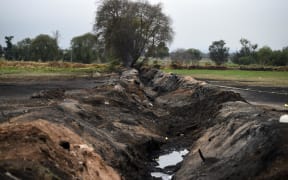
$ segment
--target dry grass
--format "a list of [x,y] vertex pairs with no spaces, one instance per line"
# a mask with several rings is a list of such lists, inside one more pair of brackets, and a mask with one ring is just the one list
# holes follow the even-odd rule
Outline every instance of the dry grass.
[[23,61],[9,61],[1,60],[0,63],[0,68],[12,67],[27,68],[39,68],[43,67],[48,68],[46,67],[57,68],[103,68],[107,66],[104,64],[86,64],[78,63],[62,62],[58,61],[44,62]]

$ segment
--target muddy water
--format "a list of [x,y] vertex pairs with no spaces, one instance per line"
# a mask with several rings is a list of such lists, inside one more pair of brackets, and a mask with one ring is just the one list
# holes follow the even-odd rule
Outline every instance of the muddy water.
[[158,164],[156,167],[159,171],[157,172],[153,172],[152,171],[151,176],[157,178],[162,178],[162,180],[171,180],[173,176],[173,172],[172,174],[164,173],[162,172],[165,172],[165,168],[173,166],[175,166],[179,163],[183,161],[183,156],[187,155],[190,152],[186,149],[185,149],[181,151],[174,151],[167,154],[162,155],[157,158],[156,160]]

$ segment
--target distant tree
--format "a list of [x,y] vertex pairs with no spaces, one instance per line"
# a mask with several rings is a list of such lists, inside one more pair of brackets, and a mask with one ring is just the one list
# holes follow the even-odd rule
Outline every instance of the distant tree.
[[40,60],[45,61],[52,60],[56,60],[58,53],[58,46],[56,40],[48,35],[40,34],[42,35],[39,35],[32,41],[31,46],[32,59],[35,60]]
[[52,32],[53,35],[52,36],[55,40],[58,45],[60,40],[61,35],[59,30],[57,30]]
[[197,49],[189,48],[191,49],[177,49],[177,50],[170,53],[170,57],[172,60],[173,61],[179,63],[185,63],[187,64],[192,62],[192,64],[197,64],[202,58],[201,51]]
[[241,64],[246,65],[256,63],[258,63],[257,60],[256,50],[258,46],[257,44],[253,44],[248,40],[244,38],[241,38],[240,41],[240,43],[242,46],[239,52],[237,52],[233,55],[232,60],[235,64]]
[[272,58],[272,65],[277,66],[284,66],[288,65],[288,48],[283,48],[282,51],[278,50],[279,51],[273,51]]
[[148,48],[148,52],[146,54],[147,57],[151,57],[158,58],[162,59],[169,56],[169,48],[167,47],[165,42],[160,42],[158,46],[155,46],[153,45]]
[[31,60],[32,56],[31,58],[31,49],[32,39],[28,38],[26,38],[22,40],[17,43],[18,59],[19,60],[23,60],[28,61],[26,60]]
[[257,44],[253,44],[248,40],[244,38],[242,38],[241,37],[240,42],[242,46],[242,48],[240,50],[240,54],[243,56],[249,56],[253,54],[257,48],[258,46]]
[[86,33],[86,34],[76,37],[74,37],[71,41],[71,47],[73,51],[73,60],[84,63],[90,63],[94,60],[97,60],[98,56],[98,51],[97,53],[98,48],[97,43],[97,36],[93,34],[89,33]]
[[257,60],[259,64],[260,63],[262,65],[272,65],[272,60],[273,52],[271,48],[267,46],[265,46],[261,48],[256,52],[257,56]]
[[286,48],[285,46],[282,50],[282,59],[277,63],[275,64],[278,65],[283,66],[288,65],[288,45]]
[[192,62],[192,64],[198,64],[198,63],[202,58],[202,54],[200,50],[191,48],[191,49],[186,50],[187,55]]
[[0,58],[2,58],[4,51],[3,47],[0,45]]
[[96,20],[94,27],[95,31],[104,45],[105,53],[119,59],[126,67],[130,67],[134,65],[140,56],[145,54],[151,46],[158,47],[159,44],[163,42],[168,42],[172,40],[172,34],[173,34],[169,17],[164,14],[160,4],[154,5],[149,4],[148,1],[117,0],[103,0],[97,11]]
[[15,37],[13,36],[5,36],[5,40],[6,46],[4,49],[4,53],[5,59],[10,60],[14,59],[13,58],[13,48],[12,39]]
[[186,50],[181,48],[171,52],[170,55],[170,59],[171,57],[172,62],[181,64],[186,63],[188,63],[188,59],[187,55]]
[[61,50],[62,52],[61,51],[62,59],[65,61],[72,61],[72,56],[71,58],[72,53],[71,49],[65,49]]
[[210,58],[217,64],[215,65],[220,65],[228,61],[229,52],[229,48],[225,47],[225,43],[226,44],[223,40],[218,40],[220,41],[215,41],[211,43],[213,44],[209,46],[209,52]]

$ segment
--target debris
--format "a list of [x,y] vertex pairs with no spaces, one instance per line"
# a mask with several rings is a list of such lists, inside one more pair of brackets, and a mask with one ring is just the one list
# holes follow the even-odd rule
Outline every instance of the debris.
[[279,122],[282,123],[288,123],[288,115],[282,115],[280,118]]
[[198,149],[198,152],[200,157],[203,162],[205,162],[205,158],[202,153],[200,149]]
[[13,175],[9,172],[6,172],[5,175],[14,180],[20,180],[20,179]]

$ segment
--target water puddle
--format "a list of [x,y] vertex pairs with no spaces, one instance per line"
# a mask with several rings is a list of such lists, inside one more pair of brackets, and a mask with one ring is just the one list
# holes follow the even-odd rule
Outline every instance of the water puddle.
[[151,176],[157,178],[162,178],[162,180],[171,180],[173,176],[174,175],[171,175],[159,172],[153,172],[152,171]]
[[280,118],[279,122],[282,123],[288,123],[288,115],[282,115]]
[[168,154],[165,154],[158,157],[160,158],[156,159],[158,166],[156,166],[157,169],[161,169],[157,172],[153,172],[152,171],[151,176],[157,178],[162,178],[162,180],[171,180],[173,176],[173,174],[164,173],[165,171],[166,173],[165,168],[176,166],[179,163],[183,161],[183,156],[187,155],[190,152],[186,149],[185,149],[181,151],[174,151]]
[[177,164],[182,161],[183,161],[183,156],[184,156],[188,153],[190,152],[186,149],[182,151],[174,151],[170,153],[165,155],[159,156],[159,159],[157,161],[159,165],[157,167],[161,168],[162,169],[168,166],[172,166]]

